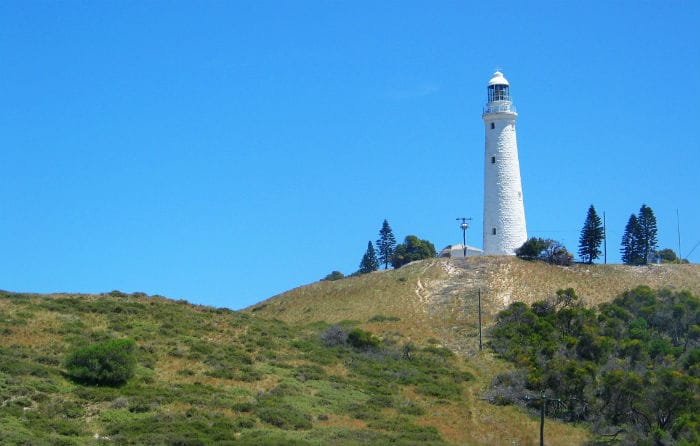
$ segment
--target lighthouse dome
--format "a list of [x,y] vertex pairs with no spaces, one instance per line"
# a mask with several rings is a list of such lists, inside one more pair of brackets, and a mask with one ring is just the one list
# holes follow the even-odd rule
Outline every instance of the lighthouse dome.
[[493,75],[488,84],[488,86],[497,85],[509,85],[509,83],[505,77],[504,77],[502,72],[498,71],[495,71]]

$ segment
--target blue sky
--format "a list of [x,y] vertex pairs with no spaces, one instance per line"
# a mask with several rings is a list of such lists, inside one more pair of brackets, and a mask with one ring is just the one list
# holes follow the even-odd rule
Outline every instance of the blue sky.
[[[361,1],[7,1],[0,2],[0,244],[0,289],[37,292],[141,291],[208,305],[238,309],[339,270],[347,274],[356,271],[369,239],[374,241],[385,217],[400,240],[410,233],[432,241],[438,249],[462,240],[456,217],[473,216],[468,242],[481,247],[483,130],[481,112],[492,71],[499,66],[509,80],[519,115],[517,126],[528,235],[559,239],[574,253],[589,204],[607,215],[609,262],[619,262],[620,239],[627,219],[645,202],[656,212],[660,246],[678,250],[677,209],[684,257],[700,241],[699,156],[700,1],[497,2]],[[688,259],[700,263],[699,246]]]

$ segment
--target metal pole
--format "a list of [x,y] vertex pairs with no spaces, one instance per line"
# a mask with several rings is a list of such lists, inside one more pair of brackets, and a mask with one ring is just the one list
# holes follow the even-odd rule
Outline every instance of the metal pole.
[[463,256],[466,257],[467,255],[466,235],[466,228],[463,228]]
[[546,396],[543,391],[541,399],[541,410],[540,435],[540,446],[544,446],[544,420],[545,410],[546,400]]
[[682,262],[681,245],[680,223],[679,216],[679,212],[677,207],[677,222],[678,242],[678,259],[679,263]]
[[479,332],[479,351],[482,351],[482,325],[481,304],[481,296],[480,287],[478,290],[478,310]]
[[463,232],[463,257],[467,258],[466,232],[469,226],[467,222],[472,220],[472,218],[459,217],[455,219],[457,220],[461,220],[462,222],[460,226]]
[[603,212],[603,216],[604,234],[604,264],[607,264],[607,236],[606,221],[605,212]]

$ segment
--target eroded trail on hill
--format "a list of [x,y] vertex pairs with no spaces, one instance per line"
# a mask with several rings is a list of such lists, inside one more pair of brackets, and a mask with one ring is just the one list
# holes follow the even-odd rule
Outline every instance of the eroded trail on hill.
[[[418,277],[414,291],[418,299],[432,329],[438,333],[442,342],[453,351],[469,355],[478,351],[478,307],[479,293],[482,293],[482,313],[486,306],[489,313],[502,307],[511,299],[508,290],[500,287],[494,298],[491,289],[492,274],[484,263],[474,262],[437,260],[426,265],[426,269],[431,268],[433,274],[425,274]],[[496,302],[485,302],[487,296]],[[487,319],[491,320],[493,316],[489,315]],[[507,270],[504,275],[507,279]],[[435,274],[437,269],[440,274]]]

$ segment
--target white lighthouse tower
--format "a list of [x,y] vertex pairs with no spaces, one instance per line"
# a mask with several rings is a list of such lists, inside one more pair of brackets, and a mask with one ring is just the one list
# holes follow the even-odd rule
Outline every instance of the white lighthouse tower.
[[485,125],[484,197],[483,232],[483,250],[485,255],[510,255],[527,240],[527,236],[522,189],[517,146],[515,124],[517,116],[515,107],[511,101],[508,82],[500,71],[496,71],[488,84],[488,101],[484,108],[482,117]]

